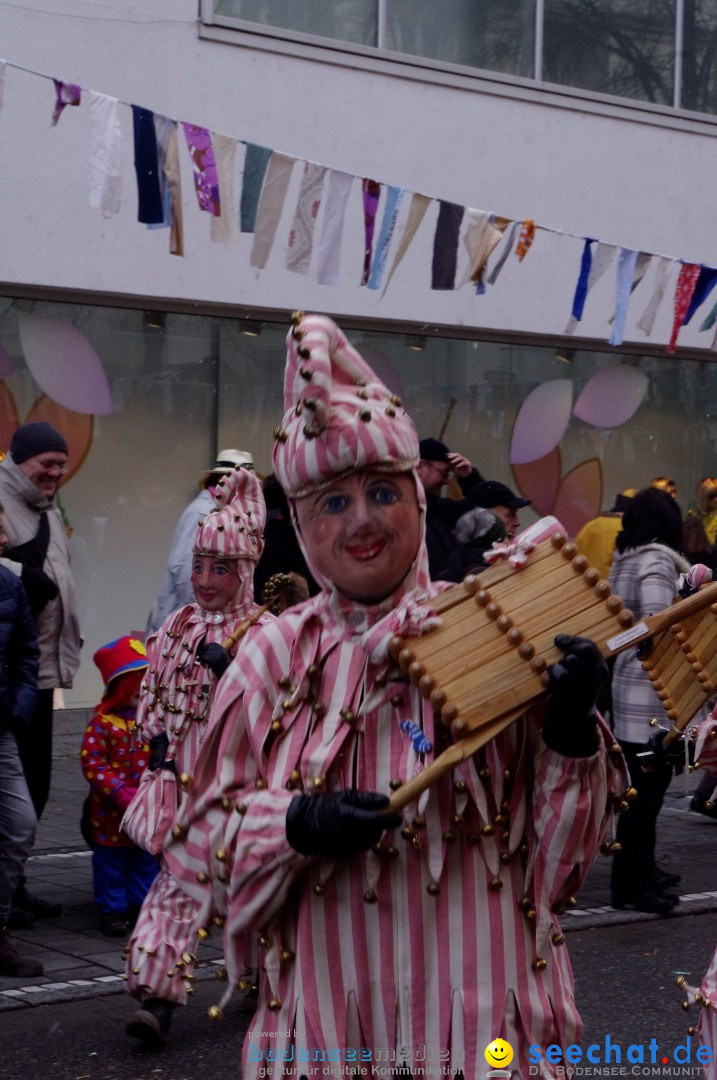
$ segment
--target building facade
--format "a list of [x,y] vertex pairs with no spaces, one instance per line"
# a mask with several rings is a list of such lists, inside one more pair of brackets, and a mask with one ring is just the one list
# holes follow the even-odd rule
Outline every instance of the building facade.
[[[285,335],[290,311],[299,308],[332,314],[380,374],[404,400],[422,436],[440,433],[488,475],[518,487],[573,526],[611,503],[615,492],[669,474],[686,509],[699,481],[717,471],[717,371],[713,329],[702,330],[717,295],[707,296],[669,354],[677,285],[684,266],[717,267],[715,162],[717,94],[708,42],[717,24],[715,5],[670,0],[615,3],[548,0],[418,3],[414,0],[305,0],[57,0],[0,8],[0,53],[5,63],[0,121],[4,150],[0,181],[0,449],[5,449],[15,423],[43,415],[72,432],[75,465],[61,491],[81,601],[86,657],[68,704],[90,705],[100,693],[90,655],[102,642],[143,627],[160,585],[172,528],[218,448],[250,449],[261,473],[271,471],[272,432],[280,420]],[[185,254],[170,254],[170,230],[139,223],[132,105],[177,122]],[[221,231],[197,203],[184,123],[219,133],[236,143]],[[291,163],[270,249],[256,264],[256,231],[246,231],[249,150]],[[89,191],[100,153],[90,109],[99,94],[115,100],[121,139],[119,208],[115,211],[90,206]],[[379,289],[365,283],[366,209],[376,214],[371,261],[376,257],[390,191],[403,189]],[[612,345],[620,251],[644,252],[644,277],[632,292],[621,343]],[[465,236],[469,223],[485,228],[488,213],[502,233],[477,289]],[[341,243],[327,253],[330,180],[343,175],[347,191]],[[571,320],[587,246],[594,270],[579,321]],[[52,79],[81,87],[80,107],[65,106],[51,125],[58,94]],[[396,258],[414,206],[425,214],[400,264]],[[537,225],[532,245],[521,260],[515,250],[527,220]],[[451,207],[463,210],[452,250],[449,240]],[[77,360],[77,333],[98,360]],[[511,241],[498,278],[488,280]]]

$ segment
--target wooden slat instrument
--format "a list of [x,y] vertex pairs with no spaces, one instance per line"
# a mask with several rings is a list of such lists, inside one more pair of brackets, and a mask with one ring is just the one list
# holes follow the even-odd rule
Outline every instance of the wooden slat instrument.
[[653,645],[644,663],[676,736],[717,688],[717,582],[702,587],[696,594],[636,623],[633,615],[563,534],[557,534],[538,544],[519,571],[504,561],[437,596],[433,605],[443,624],[414,639],[394,638],[389,648],[392,656],[451,731],[454,742],[436,760],[392,795],[390,810],[399,810],[459,763],[476,752],[546,694],[548,682],[547,668],[563,655],[554,642],[555,634],[581,635],[594,641],[606,659],[650,637]]

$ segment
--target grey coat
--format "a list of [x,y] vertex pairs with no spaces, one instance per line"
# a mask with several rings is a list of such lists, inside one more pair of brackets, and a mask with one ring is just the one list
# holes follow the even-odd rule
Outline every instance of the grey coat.
[[41,511],[46,510],[50,529],[48,550],[42,569],[58,585],[59,597],[49,601],[36,618],[37,639],[40,651],[38,689],[69,688],[79,666],[81,640],[74,579],[71,572],[68,542],[61,516],[53,500],[49,500],[25,475],[8,456],[0,464],[0,501],[4,507],[4,521],[9,547],[15,547],[30,541],[38,532]]

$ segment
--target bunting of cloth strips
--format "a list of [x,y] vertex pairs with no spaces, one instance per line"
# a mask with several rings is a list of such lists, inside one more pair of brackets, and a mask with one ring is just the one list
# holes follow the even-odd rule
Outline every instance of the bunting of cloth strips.
[[51,122],[51,126],[55,126],[58,122],[66,106],[79,106],[81,101],[81,88],[78,84],[68,83],[55,79],[53,80],[55,91],[55,99]]
[[[266,169],[263,183],[252,225],[255,234],[250,257],[251,266],[260,269],[264,269],[272,248],[288,189],[295,158],[277,153],[271,153]],[[241,220],[249,222],[249,215]]]
[[220,198],[216,165],[210,130],[203,127],[182,122],[182,125],[193,168],[195,191],[199,207],[203,211],[217,216],[221,213]]
[[466,284],[469,280],[475,284],[477,294],[481,296],[485,291],[483,276],[486,265],[491,254],[501,241],[506,222],[503,218],[503,228],[497,227],[494,215],[486,212],[466,207],[465,218],[467,223],[464,233],[463,242],[468,254],[468,268],[460,285]]
[[118,115],[118,99],[90,91],[88,96],[89,104],[89,202],[91,207],[109,213],[117,213],[120,208],[122,159],[122,135]]
[[304,167],[299,193],[289,236],[286,266],[292,272],[306,274],[309,269],[313,245],[314,232],[321,201],[322,191],[326,169],[322,166],[306,161]]
[[373,239],[376,217],[381,191],[381,184],[365,177],[362,182],[364,217],[364,253],[363,270],[360,285],[367,285],[369,280],[373,251]]
[[388,253],[393,236],[396,222],[405,189],[394,186],[387,186],[383,216],[367,286],[370,289],[379,289],[384,275]]
[[446,201],[440,200],[438,217],[434,237],[432,264],[432,276],[431,289],[436,290],[454,290],[457,265],[457,257],[460,228],[465,208],[461,205]]
[[425,215],[432,200],[429,196],[418,193],[413,193],[408,216],[401,239],[383,290],[381,295],[384,296],[392,278],[405,255]]
[[674,353],[680,328],[684,323],[686,314],[693,296],[701,268],[698,264],[683,263],[678,278],[675,291],[674,306],[674,316],[671,337],[667,349],[667,353]]
[[138,193],[138,222],[146,224],[163,224],[164,212],[160,182],[160,174],[154,113],[137,105],[132,105],[134,144],[134,162]]
[[354,176],[337,170],[331,170],[329,176],[318,255],[317,279],[320,284],[335,285],[339,276],[341,249],[347,203]]
[[212,143],[215,159],[218,186],[222,202],[221,213],[212,216],[210,227],[210,236],[213,243],[233,243],[238,239],[238,229],[234,209],[234,174],[237,140],[221,133],[212,133]]
[[[433,244],[432,289],[455,289],[461,222],[466,221],[464,237],[468,266],[464,283],[471,279],[478,293],[484,292],[484,279],[494,285],[512,250],[522,262],[533,243],[538,227],[565,237],[574,235],[536,224],[531,218],[495,220],[490,213],[440,199]],[[177,121],[132,104],[139,219],[152,229],[170,226],[170,253],[183,255],[181,187]],[[296,272],[308,273],[326,172],[329,178],[318,257],[318,282],[335,285],[339,276],[341,244],[350,189],[356,176],[316,164],[306,164],[288,247],[287,266]],[[240,231],[255,233],[249,263],[262,270],[271,252],[296,159],[255,143],[246,143],[239,214]],[[405,190],[388,184],[378,243],[374,251],[374,232],[383,183],[363,177],[364,256],[361,284],[385,293],[421,225],[433,197],[414,192],[392,266],[385,274]],[[232,190],[237,140],[197,125],[181,122],[192,163],[195,189],[200,208],[212,216],[211,240],[225,242],[238,237]],[[91,90],[86,92],[89,104],[89,205],[110,214],[120,210],[122,137],[118,116],[118,100]],[[674,257],[619,248],[610,344],[622,344],[630,297],[654,261],[657,266],[652,293],[637,325],[649,337],[666,291]],[[717,268],[683,262],[676,282],[672,331],[667,348],[671,354],[676,349],[679,332],[717,286]],[[588,294],[617,253],[619,247],[584,238],[581,265],[567,333],[572,333],[583,315]],[[52,81],[55,95],[51,123],[56,126],[66,106],[80,106],[83,91],[80,86],[0,60],[0,108],[8,65]],[[700,332],[712,329],[717,321],[716,303],[700,324]],[[504,236],[503,244],[489,271],[486,264]]]

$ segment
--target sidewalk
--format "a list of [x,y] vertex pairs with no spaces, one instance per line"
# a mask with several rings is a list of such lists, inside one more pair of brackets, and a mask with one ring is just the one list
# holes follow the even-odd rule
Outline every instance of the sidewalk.
[[[87,787],[79,767],[79,745],[86,715],[79,710],[56,714],[55,759],[51,797],[40,825],[36,845],[27,869],[29,888],[44,898],[64,904],[64,914],[59,920],[38,920],[31,929],[11,932],[23,954],[42,960],[45,976],[25,980],[0,978],[0,1012],[63,1000],[122,992],[122,941],[101,935],[92,893],[91,856],[79,833],[79,818]],[[662,866],[682,875],[681,898],[673,917],[717,910],[717,876],[714,869],[717,844],[717,821],[689,811],[689,791],[697,785],[698,773],[674,779],[658,823],[658,858]],[[574,908],[561,920],[565,931],[653,920],[659,916],[631,911],[615,911],[609,905],[610,857],[598,857]],[[221,961],[221,941],[215,940],[202,945],[196,981],[214,978]]]

